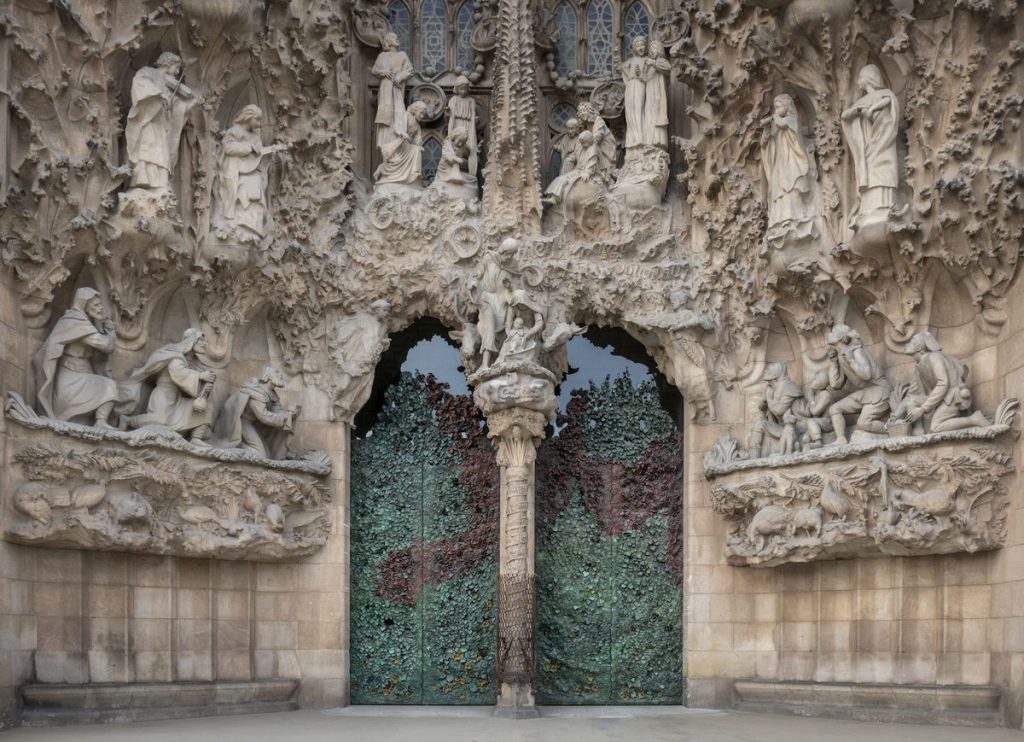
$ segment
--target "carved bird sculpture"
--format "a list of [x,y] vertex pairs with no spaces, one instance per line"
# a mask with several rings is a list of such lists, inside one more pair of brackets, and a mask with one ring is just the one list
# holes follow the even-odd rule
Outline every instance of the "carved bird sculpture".
[[820,498],[820,506],[822,511],[832,516],[836,519],[844,522],[858,513],[858,508],[850,499],[843,494],[830,478],[823,489]]

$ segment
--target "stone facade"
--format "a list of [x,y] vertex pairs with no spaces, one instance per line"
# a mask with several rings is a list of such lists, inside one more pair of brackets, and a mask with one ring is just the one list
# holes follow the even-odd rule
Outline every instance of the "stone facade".
[[352,0],[35,3],[1,2],[0,151],[0,388],[8,397],[0,428],[0,727],[19,724],[22,685],[299,679],[298,703],[319,708],[348,702],[349,479],[351,426],[372,395],[375,373],[395,334],[429,316],[449,331],[495,446],[501,472],[498,713],[533,715],[535,450],[556,410],[555,389],[570,368],[565,344],[591,327],[624,329],[685,401],[683,516],[683,673],[689,706],[731,706],[739,679],[999,688],[1005,722],[1020,727],[1024,713],[1024,522],[1019,500],[1017,399],[1024,395],[1024,294],[1016,275],[1024,237],[1023,12],[1014,2],[608,2],[607,16],[581,5],[500,0],[426,17],[429,5]]

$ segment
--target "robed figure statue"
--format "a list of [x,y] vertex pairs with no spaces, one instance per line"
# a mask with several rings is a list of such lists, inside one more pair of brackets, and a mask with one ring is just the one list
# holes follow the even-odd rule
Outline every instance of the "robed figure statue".
[[93,365],[96,354],[110,354],[115,348],[115,334],[113,325],[107,317],[98,292],[91,288],[79,288],[75,293],[72,305],[57,322],[35,358],[38,403],[45,415],[55,419],[69,421],[94,415],[96,427],[109,427],[109,417],[118,398],[117,382],[96,372]]
[[371,70],[372,74],[381,79],[378,94],[378,106],[375,119],[376,145],[382,151],[396,139],[405,137],[407,132],[406,127],[405,84],[415,73],[407,54],[401,50],[397,35],[389,31],[381,38],[382,51],[378,56]]
[[188,111],[200,101],[199,96],[181,82],[182,68],[181,60],[175,53],[165,52],[159,57],[155,67],[144,67],[135,74],[131,89],[131,106],[125,131],[128,158],[132,167],[132,187],[155,189],[168,189],[170,182],[170,175],[176,166],[180,138]]
[[842,113],[842,129],[853,160],[858,192],[858,202],[851,219],[851,226],[855,228],[868,221],[884,221],[895,204],[899,178],[898,150],[899,106],[895,93],[885,87],[879,68],[874,65],[867,65],[861,69],[856,82],[863,95]]

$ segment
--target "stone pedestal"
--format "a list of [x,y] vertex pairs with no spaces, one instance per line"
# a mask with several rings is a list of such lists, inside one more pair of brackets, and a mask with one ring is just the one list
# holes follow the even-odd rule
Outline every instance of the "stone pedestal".
[[535,569],[535,471],[536,447],[544,437],[544,430],[557,405],[554,393],[554,377],[547,370],[532,364],[498,365],[474,375],[476,402],[488,419],[489,435],[497,450],[497,462],[500,467],[500,546],[497,673],[498,697],[495,715],[512,718],[537,717],[535,703],[535,618],[536,614]]

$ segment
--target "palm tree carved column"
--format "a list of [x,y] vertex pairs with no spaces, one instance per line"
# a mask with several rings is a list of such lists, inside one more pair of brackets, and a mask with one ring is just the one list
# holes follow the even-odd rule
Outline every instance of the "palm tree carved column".
[[518,370],[496,369],[480,372],[476,377],[475,400],[487,418],[488,434],[495,446],[500,473],[500,533],[497,670],[498,696],[495,715],[517,718],[536,716],[535,697],[535,469],[536,451],[557,404],[554,394],[554,375],[542,367],[532,365]]

